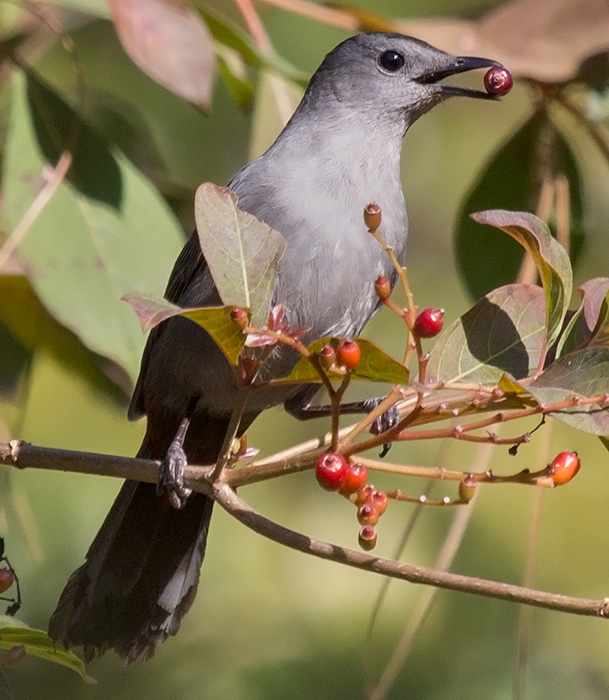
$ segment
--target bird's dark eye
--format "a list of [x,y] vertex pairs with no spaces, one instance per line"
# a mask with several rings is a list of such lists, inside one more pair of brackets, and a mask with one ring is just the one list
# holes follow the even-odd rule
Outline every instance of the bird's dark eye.
[[404,66],[405,60],[402,54],[394,50],[386,50],[379,58],[379,63],[382,68],[390,72],[395,72],[399,70]]

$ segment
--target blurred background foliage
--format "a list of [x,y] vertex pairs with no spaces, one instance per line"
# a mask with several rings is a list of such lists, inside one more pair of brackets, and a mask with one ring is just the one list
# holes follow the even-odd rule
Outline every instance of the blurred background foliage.
[[[466,310],[474,298],[518,275],[517,246],[496,232],[469,224],[468,213],[491,206],[539,211],[541,186],[567,194],[576,281],[608,275],[609,149],[607,145],[609,10],[604,0],[410,0],[381,0],[323,7],[294,0],[265,0],[253,6],[245,0],[196,0],[197,32],[204,32],[193,74],[171,79],[153,72],[172,63],[173,47],[159,43],[139,62],[158,82],[133,63],[127,18],[143,1],[61,0],[0,5],[0,128],[2,132],[2,228],[0,232],[0,439],[19,438],[39,445],[130,455],[137,451],[144,424],[129,424],[124,416],[144,340],[131,309],[119,299],[127,290],[161,294],[182,239],[193,228],[192,195],[200,181],[226,182],[239,167],[271,143],[301,95],[302,82],[336,43],[359,29],[393,29],[413,34],[453,53],[483,55],[503,61],[516,75],[516,88],[499,104],[454,99],[428,115],[406,135],[402,176],[411,220],[407,267],[418,305],[446,308],[448,324]],[[365,635],[381,579],[286,550],[244,529],[217,509],[198,597],[178,636],[161,647],[152,661],[121,669],[110,655],[90,666],[98,686],[88,686],[64,669],[30,658],[9,672],[15,698],[232,698],[359,698],[381,674],[424,591],[411,585],[391,583],[369,645]],[[570,487],[540,494],[518,486],[481,487],[453,570],[469,574],[522,583],[531,546],[536,552],[528,583],[559,592],[597,598],[607,594],[609,534],[605,526],[609,485],[608,456],[598,440],[551,422],[512,458],[502,449],[481,450],[462,444],[394,446],[394,460],[463,469],[488,466],[499,473],[542,467],[560,449],[579,450],[584,469]],[[608,630],[603,621],[534,610],[528,618],[527,663],[517,672],[520,611],[515,605],[440,591],[386,698],[575,698],[582,700],[609,698]],[[43,630],[68,575],[79,565],[119,485],[111,479],[43,472],[6,473],[0,472],[0,530],[24,591],[21,619]],[[352,546],[359,530],[348,504],[319,490],[308,473],[249,488],[242,494],[259,510],[296,530]],[[323,422],[300,425],[276,409],[259,418],[248,435],[266,453],[326,430]],[[423,511],[403,556],[409,561],[433,565],[455,511]],[[411,506],[392,506],[379,528],[379,555],[394,555]],[[391,352],[401,353],[402,325],[384,311],[369,326],[366,335]],[[426,484],[412,483],[400,487],[417,494]],[[556,208],[541,208],[553,222]]]

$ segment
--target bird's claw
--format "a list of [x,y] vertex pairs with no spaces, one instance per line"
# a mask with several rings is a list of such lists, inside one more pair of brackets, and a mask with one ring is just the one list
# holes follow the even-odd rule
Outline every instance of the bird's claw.
[[[393,405],[379,416],[372,424],[370,428],[370,432],[375,435],[379,435],[395,426],[398,422],[400,418],[396,405]],[[365,400],[363,403],[365,412],[369,413],[376,409],[379,405],[387,397],[375,397]],[[393,443],[389,442],[384,444],[379,456],[384,458],[391,448]]]
[[157,486],[157,495],[163,495],[167,497],[170,505],[174,508],[179,509],[183,508],[192,491],[184,486],[183,481],[183,477],[184,469],[187,464],[187,460],[184,450],[180,445],[171,444],[160,466],[159,470]]

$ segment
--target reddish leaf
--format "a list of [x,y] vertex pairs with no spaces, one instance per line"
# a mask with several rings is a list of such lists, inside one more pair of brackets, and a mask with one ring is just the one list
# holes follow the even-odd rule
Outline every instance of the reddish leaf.
[[545,222],[533,215],[523,212],[514,212],[502,210],[490,210],[473,214],[472,217],[476,222],[497,227],[520,243],[534,260],[544,289],[546,304],[546,341],[549,347],[559,335],[568,307],[572,291],[572,273],[570,261],[567,252],[551,235]]
[[136,65],[157,82],[184,99],[204,109],[209,107],[214,80],[214,59],[209,31],[200,16],[179,0],[109,0],[117,33],[125,50]]
[[564,355],[578,348],[584,347],[591,343],[597,345],[609,345],[609,278],[602,278],[598,277],[590,280],[581,285],[577,290],[582,300],[579,308],[573,316],[559,341],[558,350],[558,355]]

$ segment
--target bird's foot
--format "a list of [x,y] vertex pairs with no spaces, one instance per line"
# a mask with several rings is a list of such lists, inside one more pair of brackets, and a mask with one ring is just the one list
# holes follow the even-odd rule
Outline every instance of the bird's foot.
[[173,508],[179,509],[183,508],[192,490],[185,487],[183,481],[184,470],[187,465],[187,460],[186,455],[181,444],[172,443],[169,448],[160,466],[159,470],[157,486],[157,495],[166,497]]
[[[379,435],[392,428],[398,423],[400,416],[396,406],[393,405],[376,419],[371,425],[370,432],[375,435]],[[364,410],[369,413],[376,409],[379,405],[387,397],[374,397],[363,401]],[[393,443],[389,442],[384,444],[379,456],[384,458],[391,448]]]

